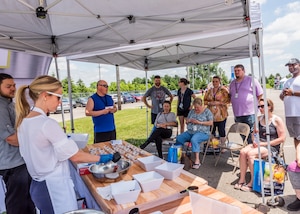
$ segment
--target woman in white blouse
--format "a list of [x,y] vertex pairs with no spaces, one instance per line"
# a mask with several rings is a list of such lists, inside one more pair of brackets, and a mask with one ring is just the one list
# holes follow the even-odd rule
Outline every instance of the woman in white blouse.
[[[50,76],[45,75],[36,78],[29,86],[22,86],[18,89],[16,97],[16,123],[18,139],[20,148],[20,152],[26,163],[29,173],[32,178],[30,189],[30,193],[33,201],[42,214],[55,213],[59,214],[78,209],[78,207],[73,182],[71,178],[68,160],[75,162],[107,162],[113,158],[113,154],[109,154],[98,156],[89,154],[79,150],[76,143],[71,139],[69,139],[57,122],[51,118],[47,117],[47,113],[55,111],[58,105],[60,105],[62,96],[62,83],[55,78]],[[27,89],[35,107],[31,109],[27,99]]]

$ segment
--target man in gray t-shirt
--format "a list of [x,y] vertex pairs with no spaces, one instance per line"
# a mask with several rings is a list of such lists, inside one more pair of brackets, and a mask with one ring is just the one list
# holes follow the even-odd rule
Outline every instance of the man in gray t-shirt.
[[20,154],[18,141],[14,126],[15,126],[15,106],[13,100],[16,90],[15,83],[11,75],[3,73],[0,73],[0,146],[0,174],[6,186],[5,204],[7,213],[18,213],[35,214],[35,207],[31,199],[29,191],[30,188],[31,178],[28,172],[24,161]]
[[[157,114],[163,110],[163,104],[167,94],[170,98],[170,102],[172,102],[173,98],[173,97],[169,90],[163,86],[161,86],[160,77],[161,76],[156,75],[154,78],[154,86],[149,89],[148,90],[144,95],[142,99],[146,106],[151,109],[151,123],[154,124]],[[150,104],[147,102],[147,97],[151,97],[152,105],[148,105]]]

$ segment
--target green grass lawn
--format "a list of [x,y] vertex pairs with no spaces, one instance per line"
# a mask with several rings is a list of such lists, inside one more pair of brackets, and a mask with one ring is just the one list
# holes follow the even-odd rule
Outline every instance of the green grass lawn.
[[[146,108],[141,109],[137,108],[135,109],[127,109],[115,112],[115,120],[117,136],[117,139],[121,139],[131,143],[135,145],[139,145],[143,143],[147,138],[146,125]],[[91,117],[83,117],[85,118],[75,119],[74,122],[75,133],[89,133],[90,137],[89,138],[89,144],[93,144],[93,123]],[[148,113],[149,117],[148,134],[152,128],[151,119],[151,115],[150,110]],[[67,121],[66,124],[67,129],[67,133],[71,133],[70,126],[70,121]]]
[[[131,143],[137,146],[141,145],[145,141],[147,137],[146,122],[146,108],[136,108],[134,109],[126,109],[119,111],[115,112],[115,120],[117,136],[117,139],[121,139]],[[74,122],[74,129],[75,129],[74,133],[89,133],[89,144],[93,144],[93,125],[91,117],[83,117],[85,118],[75,119]],[[152,128],[151,119],[151,113],[149,108],[148,115],[148,133],[150,134]],[[177,100],[172,101],[172,112],[176,113]],[[67,133],[70,133],[71,131],[70,121],[67,121],[66,124],[67,129]]]

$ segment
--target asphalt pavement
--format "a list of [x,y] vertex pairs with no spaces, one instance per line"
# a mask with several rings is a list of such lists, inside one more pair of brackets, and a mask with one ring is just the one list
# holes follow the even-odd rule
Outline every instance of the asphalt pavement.
[[[239,178],[239,169],[237,169],[235,173],[232,173],[234,166],[234,164],[229,156],[229,152],[222,155],[217,166],[215,166],[215,159],[214,155],[210,155],[206,156],[205,161],[199,169],[190,169],[189,171],[194,174],[207,180],[209,185],[225,193],[230,196],[239,200],[247,204],[252,207],[263,202],[263,200],[260,194],[253,192],[244,192],[233,188],[235,183],[237,183]],[[284,193],[282,197],[285,201],[285,205],[282,207],[269,207],[271,211],[267,212],[273,214],[294,213],[298,212],[290,212],[285,209],[287,205],[295,200],[295,193],[288,179],[285,183]],[[267,89],[267,98],[270,98],[274,103],[274,113],[279,116],[285,121],[283,102],[279,98],[280,90]],[[295,152],[293,138],[287,137],[284,147],[284,151],[286,163],[292,162],[295,158]],[[79,107],[73,110],[73,119],[84,117],[84,108]],[[123,104],[121,109],[145,107],[140,101],[139,103],[129,104]],[[229,109],[229,115],[226,126],[227,130],[234,122],[233,114],[230,106]],[[63,120],[61,114],[52,114],[49,116],[60,122]],[[155,146],[150,144],[146,149],[150,152],[155,151]],[[70,119],[70,113],[66,113],[65,116],[66,121]],[[165,152],[168,150],[168,146],[166,144],[163,148]],[[265,203],[272,197],[265,197],[264,203]],[[249,181],[250,175],[248,171],[247,177]],[[203,158],[201,154],[199,158]]]

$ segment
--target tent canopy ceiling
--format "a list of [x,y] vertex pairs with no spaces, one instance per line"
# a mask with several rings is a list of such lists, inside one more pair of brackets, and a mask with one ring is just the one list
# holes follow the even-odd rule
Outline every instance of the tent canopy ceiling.
[[[219,62],[249,57],[249,37],[247,29],[242,30],[228,31],[224,34],[220,34],[184,42],[180,42],[167,45],[160,45],[160,46],[129,51],[101,51],[85,54],[75,55],[67,58],[77,61],[105,64],[118,65],[122,67],[127,67],[140,70],[154,70],[204,64],[214,62]],[[258,34],[256,30],[251,32],[251,37],[252,56],[259,56],[258,37],[257,39]]]
[[[248,40],[246,36],[247,20],[250,20],[251,29],[261,28],[259,5],[251,4],[245,0],[187,0],[153,0],[149,1],[131,0],[17,0],[2,0],[0,11],[0,48],[27,52],[51,56],[79,56],[88,57],[80,54],[99,52],[101,54],[115,54],[119,60],[114,60],[108,55],[96,63],[118,64],[130,67],[126,60],[133,61],[136,56],[145,58],[148,54],[157,61],[161,60],[161,64],[166,61],[174,61],[170,56],[176,54],[176,62],[184,62],[181,66],[185,65],[184,58],[192,64],[201,62],[195,59],[196,53],[202,53],[203,62],[209,60],[228,60],[235,57],[239,58],[250,57],[246,53],[248,49]],[[47,11],[45,20],[38,18],[36,12],[38,6]],[[135,62],[135,68],[144,68],[144,64]],[[214,55],[214,58],[206,59],[209,55]],[[153,67],[158,69],[159,62]],[[206,41],[200,42],[206,36]],[[231,56],[226,58],[226,53]],[[232,40],[232,44],[227,43]],[[171,63],[177,65],[179,63]]]

